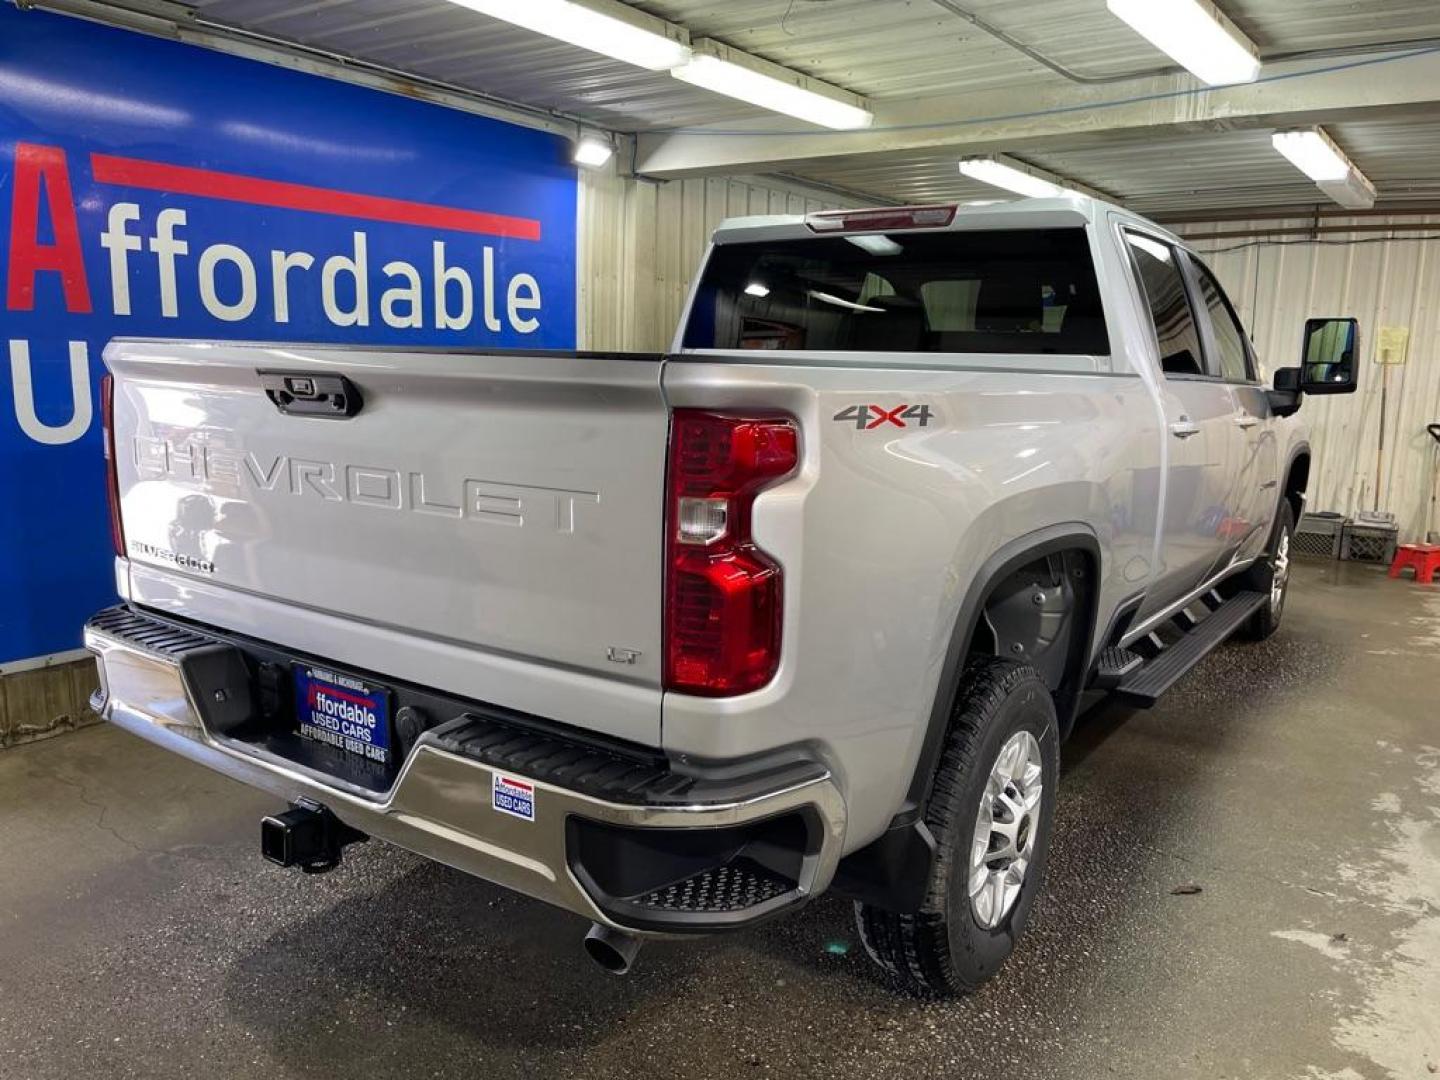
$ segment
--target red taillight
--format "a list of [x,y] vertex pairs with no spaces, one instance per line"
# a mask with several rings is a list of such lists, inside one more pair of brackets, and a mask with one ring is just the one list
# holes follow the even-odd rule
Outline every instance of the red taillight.
[[669,689],[702,696],[730,696],[758,689],[774,676],[780,657],[783,575],[780,565],[755,545],[751,532],[751,510],[756,494],[793,471],[798,463],[798,425],[792,417],[780,415],[733,415],[681,408],[673,413],[670,443],[667,552],[665,685]]
[[120,513],[117,461],[114,439],[113,410],[113,376],[107,373],[101,379],[101,418],[107,477],[107,495],[112,543],[116,555],[123,557],[126,553]]

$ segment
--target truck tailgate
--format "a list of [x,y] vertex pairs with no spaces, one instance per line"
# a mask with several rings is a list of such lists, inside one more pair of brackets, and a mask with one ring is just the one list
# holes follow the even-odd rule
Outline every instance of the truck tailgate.
[[[360,348],[119,341],[105,351],[114,379],[114,429],[123,526],[135,600],[165,597],[177,612],[246,630],[222,612],[244,610],[248,597],[269,612],[270,641],[296,648],[313,646],[317,615],[335,632],[323,656],[395,678],[435,685],[437,671],[452,671],[437,688],[525,710],[556,696],[527,693],[524,681],[566,679],[575,703],[550,717],[659,743],[664,468],[668,418],[659,387],[659,357],[564,353],[493,354]],[[361,399],[355,415],[307,415],[305,397],[274,393],[274,387],[322,391],[333,376],[343,376]],[[607,723],[588,713],[584,687],[594,682],[624,685],[624,715]],[[274,620],[275,602],[296,613],[296,641],[286,641],[286,620]],[[382,638],[384,667],[374,663]]]

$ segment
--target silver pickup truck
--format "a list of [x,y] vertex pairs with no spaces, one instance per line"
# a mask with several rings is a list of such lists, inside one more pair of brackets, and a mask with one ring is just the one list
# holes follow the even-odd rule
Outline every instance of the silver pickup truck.
[[592,923],[585,947],[607,969],[626,971],[644,938],[734,931],[791,911],[825,891],[853,899],[865,947],[904,988],[963,993],[996,972],[1025,925],[1046,865],[1061,745],[1091,690],[1148,705],[1233,631],[1264,638],[1284,613],[1291,528],[1302,507],[1312,454],[1296,417],[1303,395],[1355,389],[1354,320],[1312,320],[1299,363],[1262,386],[1249,340],[1213,274],[1176,237],[1106,203],[1066,197],[984,207],[925,206],[730,220],[716,232],[669,355],[479,351],[132,340],[111,343],[104,396],[119,605],[94,615],[84,635],[104,674],[94,708],[129,731],[289,803],[261,825],[263,855],[313,872],[335,867],[347,845],[371,835],[579,914]]

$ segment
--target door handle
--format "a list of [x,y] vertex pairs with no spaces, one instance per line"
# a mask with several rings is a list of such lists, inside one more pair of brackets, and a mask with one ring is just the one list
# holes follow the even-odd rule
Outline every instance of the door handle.
[[282,414],[340,419],[347,419],[357,414],[361,409],[363,402],[358,388],[345,376],[299,372],[257,371],[265,394]]
[[1191,437],[1200,433],[1200,427],[1195,423],[1187,419],[1178,421],[1169,425],[1169,429],[1172,435],[1181,439],[1186,439]]
[[1253,427],[1260,422],[1259,418],[1248,414],[1242,414],[1235,417],[1235,424],[1242,429],[1248,429]]

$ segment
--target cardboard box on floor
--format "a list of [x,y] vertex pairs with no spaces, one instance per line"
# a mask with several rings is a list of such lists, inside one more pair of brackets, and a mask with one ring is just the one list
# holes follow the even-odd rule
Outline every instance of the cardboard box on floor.
[[72,730],[99,721],[88,705],[90,695],[99,685],[95,661],[91,657],[38,668],[0,675],[0,749]]

